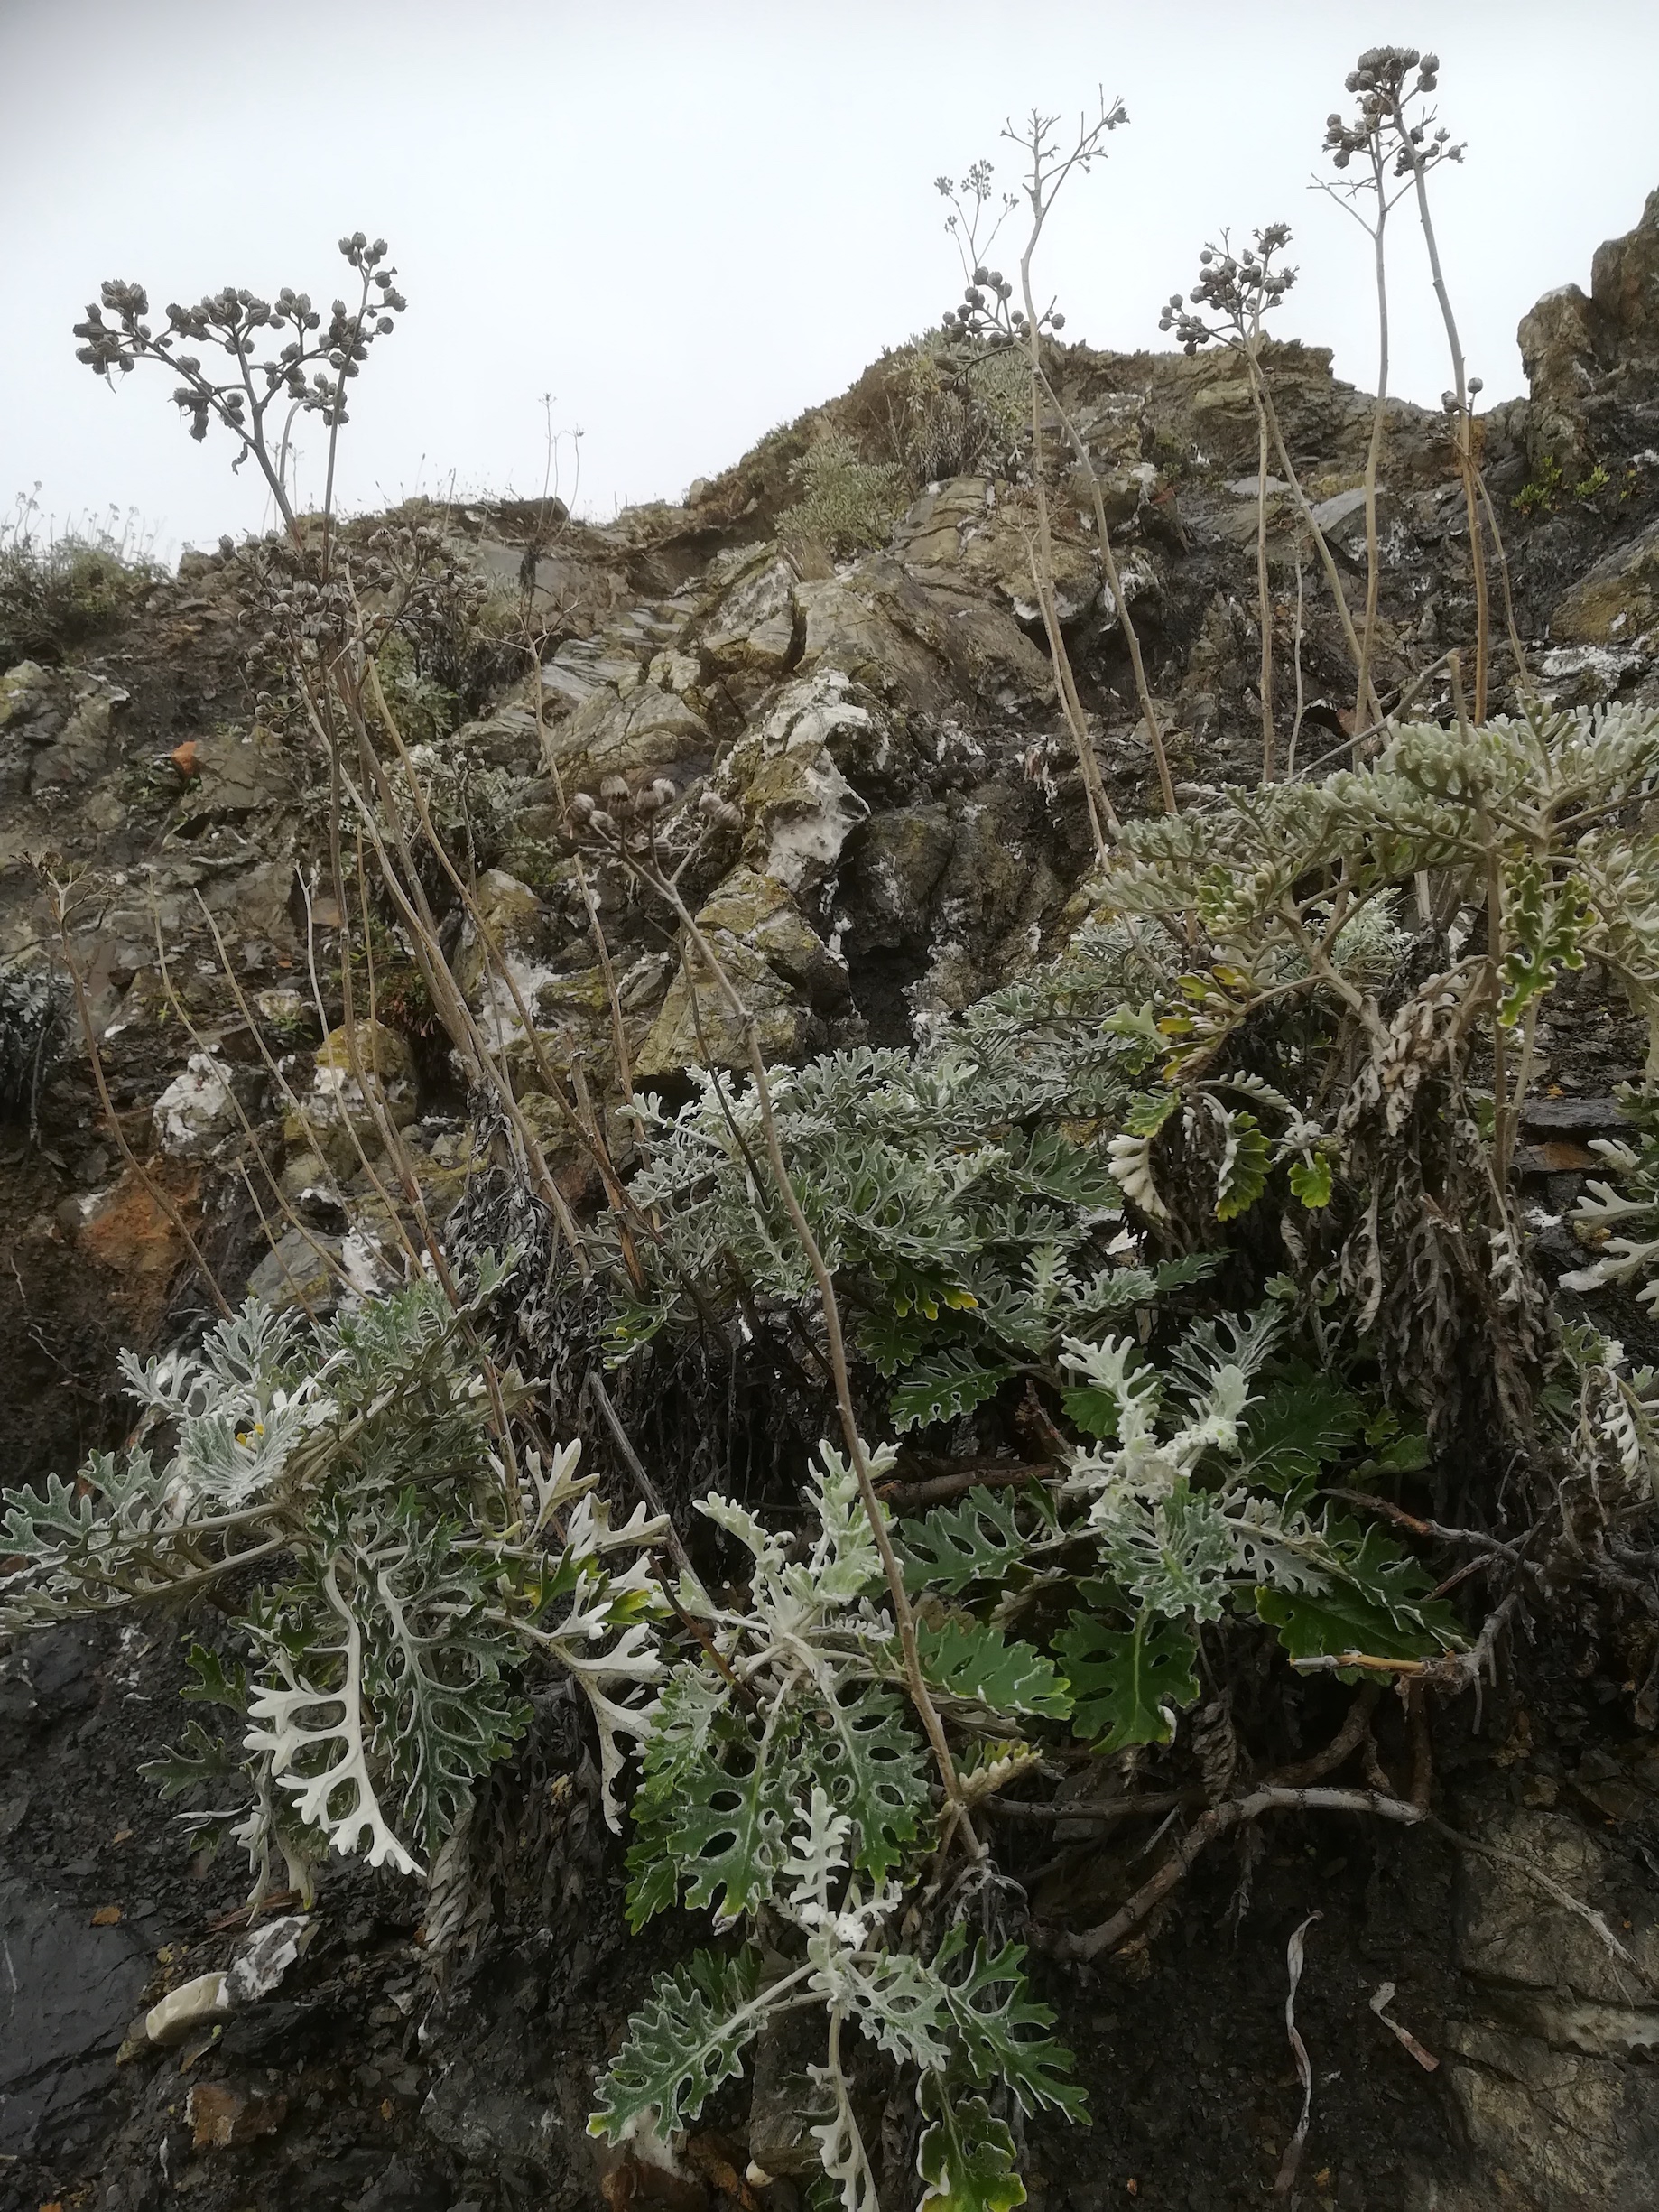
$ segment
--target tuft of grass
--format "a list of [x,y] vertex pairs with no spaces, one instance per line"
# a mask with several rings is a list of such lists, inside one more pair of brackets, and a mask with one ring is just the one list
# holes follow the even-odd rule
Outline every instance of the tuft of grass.
[[118,629],[164,572],[150,558],[147,541],[129,518],[116,528],[115,516],[103,524],[91,519],[59,536],[42,518],[34,498],[20,497],[12,516],[0,524],[0,672],[28,659],[56,665],[76,648]]

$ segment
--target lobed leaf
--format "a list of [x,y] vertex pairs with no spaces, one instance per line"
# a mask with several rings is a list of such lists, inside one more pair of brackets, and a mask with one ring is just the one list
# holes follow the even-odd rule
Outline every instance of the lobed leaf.
[[630,2020],[627,2037],[600,2082],[589,2132],[619,2144],[644,2129],[662,2139],[697,2118],[709,2096],[726,2081],[741,2074],[741,2054],[758,2032],[765,2017],[759,1953],[747,1946],[731,1956],[699,1950],[688,1963],[659,1976],[648,1998]]
[[1169,1711],[1191,1704],[1199,1695],[1196,1641],[1187,1628],[1142,1610],[1130,1631],[1117,1630],[1093,1615],[1076,1610],[1053,1642],[1066,1670],[1074,1702],[1073,1734],[1092,1743],[1102,1756],[1136,1743],[1167,1743],[1173,1733]]
[[1065,1719],[1071,1714],[1071,1696],[1052,1661],[1025,1641],[1006,1640],[996,1629],[970,1619],[952,1615],[936,1625],[922,1617],[916,1622],[917,1646],[922,1669],[931,1687],[945,1695],[978,1703],[996,1714]]
[[959,1417],[994,1395],[1016,1370],[1009,1363],[983,1363],[972,1351],[948,1347],[920,1361],[911,1368],[890,1401],[890,1413],[899,1433]]

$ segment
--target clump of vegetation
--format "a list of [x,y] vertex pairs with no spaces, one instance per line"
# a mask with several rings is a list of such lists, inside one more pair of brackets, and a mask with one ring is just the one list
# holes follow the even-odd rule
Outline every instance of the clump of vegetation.
[[936,332],[917,340],[893,358],[883,383],[886,442],[917,491],[931,481],[969,474],[1011,478],[1021,466],[1029,437],[1026,377],[1022,363],[1000,353],[963,355]]
[[1568,498],[1579,502],[1589,501],[1607,488],[1612,479],[1605,466],[1597,462],[1584,478],[1569,484],[1560,460],[1553,456],[1546,456],[1538,468],[1538,473],[1523,486],[1511,503],[1516,511],[1527,517],[1554,514]]
[[32,1128],[41,1084],[49,1068],[61,1027],[62,1008],[49,971],[43,967],[9,964],[0,968],[0,1113],[25,1115]]
[[20,497],[11,516],[0,523],[0,672],[26,660],[51,665],[121,627],[164,572],[149,556],[144,538],[129,517],[125,524],[91,522],[60,534],[44,524],[33,497]]
[[900,463],[867,460],[855,440],[836,430],[822,430],[790,471],[790,480],[801,489],[802,497],[779,515],[777,527],[781,541],[816,544],[833,560],[843,560],[885,545],[909,503],[910,485],[905,469]]
[[[310,1896],[316,1863],[329,1849],[418,1873],[469,1810],[471,1788],[523,1731],[528,1715],[516,1678],[541,1656],[567,1665],[599,1715],[607,1777],[620,1769],[619,1733],[640,1732],[639,1693],[660,1671],[647,1625],[661,1603],[638,1557],[656,1533],[643,1515],[614,1532],[589,1480],[574,1478],[578,1450],[501,1461],[502,1420],[526,1395],[514,1374],[481,1387],[466,1329],[501,1283],[502,1267],[487,1263],[458,1300],[423,1281],[324,1327],[303,1327],[253,1301],[210,1333],[199,1352],[121,1365],[142,1413],[135,1438],[121,1454],[95,1453],[79,1483],[4,1492],[1,1531],[12,1566],[0,1589],[0,1631],[145,1603],[175,1605],[211,1587],[235,1586],[239,1650],[196,1650],[194,1698],[237,1715],[237,1739],[228,1745],[198,1723],[153,1773],[169,1793],[190,1793],[191,1828],[231,1836],[246,1849],[262,1895],[280,1858],[292,1883]],[[239,1802],[203,1806],[231,1785]]]
[[[1488,619],[1480,581],[1473,714],[1453,653],[1443,720],[1385,713],[1370,672],[1376,593],[1350,648],[1379,742],[1366,765],[1275,782],[1270,576],[1261,537],[1263,782],[1178,800],[1116,564],[1098,475],[1052,376],[1061,313],[1033,291],[1031,262],[1059,191],[1126,118],[1105,103],[1069,140],[1040,112],[1017,132],[1030,225],[1017,283],[996,267],[989,165],[950,183],[964,298],[904,372],[894,460],[826,432],[800,461],[784,532],[840,558],[885,544],[919,468],[990,452],[970,410],[1024,404],[1034,579],[1098,841],[1089,920],[1046,970],[983,1001],[921,1047],[769,1066],[744,994],[687,902],[687,869],[743,816],[711,788],[615,775],[558,801],[616,1018],[619,1097],[595,1101],[583,1070],[550,1063],[511,961],[479,916],[468,800],[433,757],[456,683],[431,641],[475,619],[440,544],[414,533],[357,543],[293,516],[266,409],[313,407],[337,433],[347,381],[397,304],[380,242],[342,241],[363,293],[323,338],[305,295],[219,294],[153,336],[137,287],[107,286],[82,355],[106,376],[205,335],[240,364],[267,324],[295,330],[249,399],[178,356],[193,429],[218,421],[268,476],[286,529],[246,558],[266,662],[327,761],[345,1055],[373,1118],[359,1018],[401,990],[450,1042],[496,1158],[441,1239],[422,1216],[406,1287],[309,1329],[246,1307],[190,1352],[125,1371],[144,1415],[133,1446],[5,1505],[0,1627],[221,1594],[227,1624],[195,1661],[201,1695],[236,1714],[229,1746],[196,1730],[157,1777],[248,1850],[262,1890],[281,1857],[302,1887],[330,1848],[428,1877],[452,1929],[480,1794],[526,1725],[523,1686],[543,1666],[568,1673],[593,1715],[606,1813],[617,1819],[634,1749],[628,1910],[636,1927],[681,1904],[733,1939],[663,1974],[607,2071],[590,2126],[618,2142],[681,2131],[786,2014],[818,2016],[802,2142],[847,2212],[874,2212],[913,2170],[923,2207],[1011,2212],[1024,2117],[1083,2110],[1050,2012],[1028,1993],[1024,1947],[1092,1959],[1134,1937],[1213,1838],[1279,1813],[1335,1812],[1410,1826],[1433,1817],[1433,1706],[1476,1684],[1522,1608],[1569,1584],[1627,1594],[1659,1506],[1659,1383],[1591,1325],[1562,1321],[1534,1258],[1513,1173],[1543,1009],[1563,978],[1595,960],[1659,1035],[1659,850],[1642,822],[1659,788],[1659,715],[1483,711]],[[787,1372],[819,1437],[796,1512],[761,1512],[717,1480],[681,1528],[651,1504],[614,1531],[557,1436],[597,1407],[622,1471],[653,1498],[605,1378],[643,1403],[693,1343],[723,1390],[749,1361]],[[1164,802],[1160,817],[1123,823],[1106,800],[1054,605],[1045,423],[1054,419],[1089,488]],[[692,1012],[707,992],[743,1044],[743,1075],[706,1075],[677,1112],[635,1095],[590,864],[675,933]],[[1021,1826],[1107,1803],[1148,1860],[1092,1927],[1037,1926],[1018,1878]],[[1168,327],[1241,349],[1257,400],[1261,480],[1278,441],[1260,328],[1289,281],[1274,225],[1246,254],[1214,248]],[[1438,81],[1434,58],[1378,48],[1349,79],[1362,111],[1326,143],[1412,186],[1452,149],[1419,107]],[[1579,1222],[1601,1254],[1576,1282],[1587,1296],[1654,1267],[1654,1112],[1645,1092]],[[603,1196],[571,1203],[519,1104],[496,1018],[511,999],[547,1104]],[[1471,395],[1435,262],[1456,376],[1448,412],[1484,580]],[[1340,1727],[1309,1754],[1303,1675],[1352,1690]],[[487,971],[489,1020],[455,981],[456,916]],[[419,1214],[419,1185],[388,1113],[378,1141]],[[631,1171],[612,1148],[624,1117],[640,1140]]]

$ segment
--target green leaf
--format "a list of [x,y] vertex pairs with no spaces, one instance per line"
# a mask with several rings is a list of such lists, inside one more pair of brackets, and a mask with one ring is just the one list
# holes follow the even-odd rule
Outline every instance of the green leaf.
[[1253,1594],[1257,1614],[1275,1628],[1281,1643],[1293,1659],[1356,1651],[1384,1659],[1423,1658],[1459,1643],[1457,1618],[1444,1602],[1432,1600],[1430,1578],[1413,1559],[1374,1524],[1361,1534],[1356,1522],[1333,1517],[1327,1520],[1324,1536],[1343,1578],[1317,1592],[1262,1588]]
[[700,1950],[687,1964],[658,1977],[648,1998],[631,2020],[626,2040],[600,2082],[597,2109],[589,2121],[589,2133],[620,2143],[645,2126],[663,2139],[697,2117],[711,2093],[741,2072],[741,2054],[764,2023],[765,2005],[760,1997],[761,1956],[750,1946],[729,1956]]
[[[1293,1659],[1354,1652],[1381,1659],[1411,1659],[1427,1656],[1442,1648],[1440,1638],[1423,1630],[1400,1626],[1387,1610],[1371,1603],[1351,1585],[1336,1584],[1318,1593],[1295,1592],[1263,1586],[1252,1593],[1257,1615],[1275,1629],[1280,1643]],[[1358,1679],[1358,1670],[1344,1669],[1344,1678]]]
[[531,1709],[512,1683],[521,1651],[510,1628],[488,1619],[488,1604],[476,1569],[450,1549],[457,1530],[446,1523],[424,1529],[405,1516],[399,1541],[359,1560],[357,1604],[364,1631],[363,1688],[371,1716],[370,1740],[399,1806],[398,1823],[421,1852],[433,1853],[469,1806],[474,1783],[506,1753],[528,1724]]
[[232,1753],[224,1741],[212,1735],[200,1722],[192,1718],[187,1724],[180,1745],[165,1749],[157,1758],[140,1763],[137,1771],[160,1788],[163,1796],[171,1798],[208,1782],[246,1772],[240,1759]]
[[1014,1160],[1011,1179],[1017,1189],[1050,1198],[1084,1213],[1115,1217],[1121,1213],[1120,1192],[1101,1152],[1072,1145],[1059,1129],[1051,1125],[1042,1128],[1031,1138],[1023,1160]]
[[992,1954],[980,1940],[969,1955],[965,1930],[959,1922],[948,1931],[931,1963],[943,1985],[962,2062],[978,2086],[995,2082],[1010,2090],[1027,2114],[1044,2108],[1060,2112],[1075,2124],[1087,2123],[1085,2094],[1068,2077],[1074,2055],[1047,2034],[1056,2017],[1051,2007],[1029,1998],[1024,1968],[1024,1947],[1008,1943]]
[[1157,1092],[1138,1093],[1130,1100],[1123,1121],[1124,1134],[1137,1138],[1156,1136],[1177,1105],[1179,1094],[1174,1090],[1162,1090]]
[[885,1252],[871,1259],[874,1274],[882,1281],[895,1313],[902,1317],[916,1315],[930,1323],[936,1322],[943,1310],[966,1312],[973,1310],[978,1302],[969,1288],[936,1269],[920,1268]]
[[[783,1857],[787,1818],[801,1778],[791,1754],[798,1720],[787,1712],[767,1741],[750,1716],[728,1713],[716,1734],[721,1752],[680,1772],[675,1799],[668,1816],[667,1846],[678,1868],[688,1907],[713,1906],[718,1925],[732,1921],[765,1901]],[[661,1896],[660,1876],[643,1888],[637,1910],[643,1919],[647,1900]]]
[[1161,1297],[1172,1290],[1208,1279],[1222,1264],[1222,1255],[1214,1253],[1192,1253],[1158,1263],[1154,1271],[1155,1294]]
[[1173,1621],[1159,1621],[1143,1610],[1130,1631],[1115,1630],[1092,1615],[1074,1611],[1053,1643],[1065,1667],[1074,1699],[1073,1734],[1092,1741],[1102,1756],[1132,1744],[1168,1743],[1172,1733],[1162,1707],[1189,1705],[1199,1696],[1196,1641],[1191,1632]]
[[920,1744],[906,1723],[907,1704],[879,1684],[865,1682],[838,1695],[827,1705],[816,1708],[808,1722],[801,1753],[802,1763],[825,1789],[838,1811],[854,1819],[859,1838],[853,1863],[879,1881],[901,1863],[906,1846],[913,1842],[929,1803],[930,1771]]
[[244,1715],[247,1706],[246,1668],[238,1661],[233,1660],[227,1668],[218,1653],[199,1644],[192,1644],[186,1663],[197,1679],[183,1686],[179,1693],[185,1701],[210,1703]]
[[1011,2212],[1026,2199],[1026,2190],[1015,2167],[1015,2148],[1007,2124],[992,2116],[984,2097],[956,2095],[936,2076],[924,2076],[919,2087],[919,2104],[927,2122],[918,2147],[917,2171],[927,2185],[917,2212]]
[[1288,1180],[1293,1193],[1303,1206],[1311,1210],[1322,1209],[1330,1204],[1332,1192],[1332,1172],[1330,1159],[1323,1153],[1303,1153],[1290,1163]]
[[904,1568],[906,1587],[913,1592],[932,1587],[956,1595],[978,1581],[1002,1585],[1024,1558],[1032,1542],[1019,1528],[1013,1501],[987,1487],[980,1487],[958,1504],[934,1510],[921,1520],[904,1520],[894,1530],[894,1545]]
[[937,1626],[922,1617],[916,1621],[917,1645],[922,1670],[931,1686],[945,1695],[975,1701],[995,1713],[1067,1719],[1071,1712],[1071,1696],[1051,1660],[1024,1641],[1006,1640],[997,1630],[976,1621],[950,1616]]
[[1215,1214],[1219,1221],[1232,1220],[1248,1210],[1265,1191],[1271,1164],[1271,1147],[1255,1117],[1244,1109],[1235,1112],[1223,1111],[1226,1126],[1222,1160],[1219,1170]]
[[1085,1434],[1098,1439],[1112,1439],[1117,1436],[1120,1409],[1119,1401],[1113,1392],[1097,1386],[1068,1387],[1061,1391],[1062,1408],[1067,1417]]
[[[1428,1437],[1421,1432],[1407,1432],[1391,1438],[1381,1452],[1365,1461],[1355,1472],[1356,1481],[1369,1481],[1380,1474],[1414,1473],[1423,1471],[1429,1464],[1430,1454]],[[1367,1441],[1376,1441],[1367,1430]]]
[[890,1379],[915,1361],[933,1333],[932,1325],[915,1314],[900,1315],[888,1308],[864,1316],[857,1326],[858,1347],[885,1378]]
[[1362,1402],[1330,1375],[1307,1370],[1273,1382],[1247,1410],[1240,1435],[1243,1466],[1252,1482],[1283,1492],[1318,1474],[1321,1468],[1352,1447],[1363,1432],[1366,1415]]
[[1328,1514],[1323,1533],[1335,1558],[1363,1596],[1403,1628],[1421,1629],[1432,1638],[1433,1645],[1443,1648],[1460,1642],[1456,1615],[1445,1602],[1432,1599],[1432,1580],[1423,1568],[1375,1522],[1362,1530],[1352,1519]]
[[1598,918],[1584,879],[1573,874],[1558,883],[1550,883],[1529,859],[1511,866],[1505,885],[1505,924],[1512,946],[1498,969],[1502,994],[1497,1018],[1504,1027],[1514,1027],[1533,999],[1552,988],[1559,970],[1581,970],[1585,962],[1584,941]]
[[890,1402],[891,1417],[899,1432],[959,1417],[992,1396],[1015,1371],[1010,1364],[983,1365],[971,1351],[949,1347],[921,1361],[912,1367]]
[[1151,1504],[1132,1497],[1124,1499],[1099,1528],[1100,1552],[1111,1575],[1138,1604],[1175,1620],[1193,1613],[1205,1621],[1221,1617],[1235,1541],[1213,1494],[1194,1489],[1183,1479]]
[[635,1835],[626,1858],[631,1875],[626,1910],[630,1927],[635,1934],[658,1911],[673,1905],[681,1872],[671,1843],[683,1781],[690,1773],[705,1769],[718,1750],[714,1741],[718,1724],[740,1727],[728,1714],[728,1687],[711,1666],[682,1660],[672,1670],[652,1715],[653,1726],[641,1752],[641,1781],[630,1808]]
[[937,1974],[913,1952],[897,1949],[869,1955],[846,1970],[839,1989],[861,2031],[901,2064],[915,2064],[926,2071],[947,2067],[951,2054],[941,2039],[945,2027],[945,1990]]

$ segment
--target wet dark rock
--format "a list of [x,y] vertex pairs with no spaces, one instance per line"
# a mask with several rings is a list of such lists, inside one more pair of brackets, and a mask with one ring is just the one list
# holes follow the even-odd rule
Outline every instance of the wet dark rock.
[[0,2151],[15,2159],[24,2153],[51,2158],[84,2171],[113,2120],[116,2088],[112,2065],[150,1975],[150,1961],[126,1927],[88,1927],[87,1914],[70,1898],[14,1876],[0,1882]]
[[1534,1094],[1524,1104],[1521,1119],[1524,1132],[1534,1136],[1610,1135],[1628,1127],[1614,1097],[1551,1097]]

